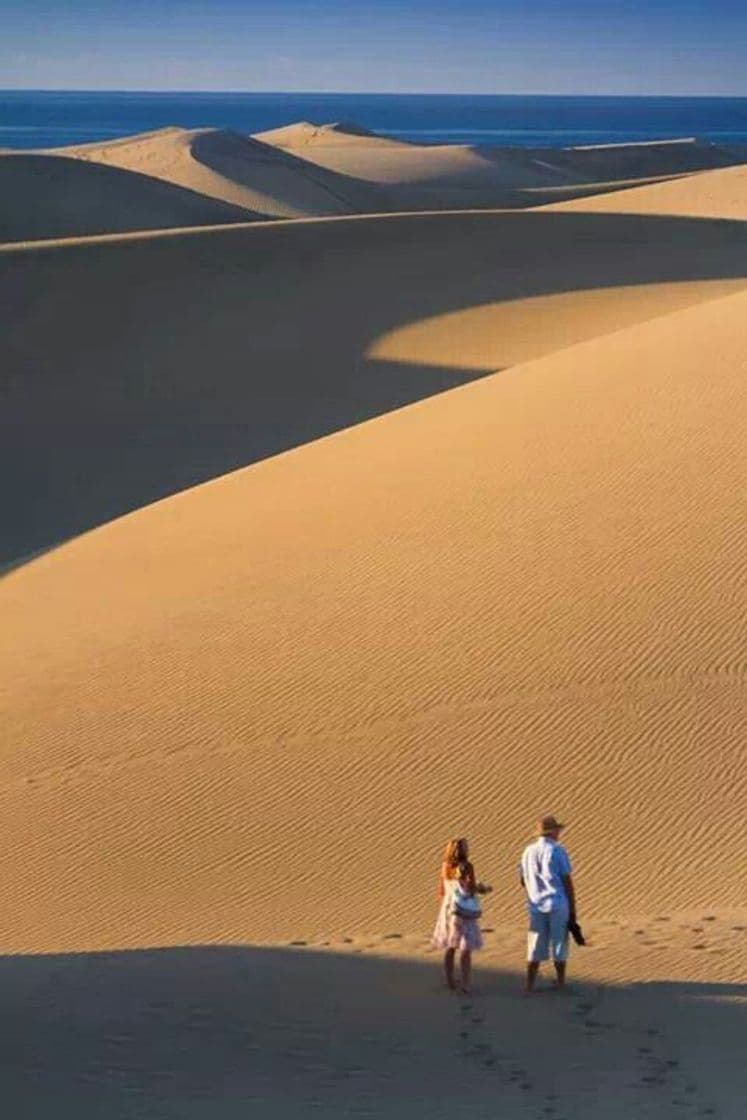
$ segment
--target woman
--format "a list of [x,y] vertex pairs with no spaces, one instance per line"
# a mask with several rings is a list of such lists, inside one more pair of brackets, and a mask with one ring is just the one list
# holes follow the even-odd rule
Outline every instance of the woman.
[[488,893],[492,888],[476,881],[474,868],[469,859],[469,847],[466,838],[451,839],[447,845],[440,874],[438,891],[441,905],[433,936],[433,944],[438,948],[445,950],[444,967],[448,987],[455,991],[455,953],[460,950],[460,990],[467,994],[470,990],[472,951],[481,949],[483,943],[479,923],[480,911],[477,896]]

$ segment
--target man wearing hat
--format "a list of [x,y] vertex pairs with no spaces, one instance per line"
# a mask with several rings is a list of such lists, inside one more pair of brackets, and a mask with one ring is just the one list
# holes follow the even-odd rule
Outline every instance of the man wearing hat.
[[568,923],[576,921],[576,909],[571,864],[567,851],[559,842],[560,831],[565,827],[552,816],[545,816],[537,824],[538,838],[526,847],[521,858],[521,882],[528,899],[529,923],[526,986],[527,993],[533,990],[541,962],[553,958],[559,989],[565,985],[568,950]]

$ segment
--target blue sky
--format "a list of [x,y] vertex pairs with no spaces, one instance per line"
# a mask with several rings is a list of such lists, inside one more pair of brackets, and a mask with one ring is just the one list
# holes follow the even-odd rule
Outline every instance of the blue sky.
[[352,91],[419,92],[747,95],[747,0],[372,0],[368,4],[357,0],[0,0],[0,84],[3,88]]

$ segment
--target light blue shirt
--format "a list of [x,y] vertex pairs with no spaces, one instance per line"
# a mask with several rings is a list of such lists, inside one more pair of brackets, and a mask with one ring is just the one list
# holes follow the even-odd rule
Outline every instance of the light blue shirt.
[[547,837],[541,837],[524,850],[521,861],[521,871],[529,902],[530,908],[543,913],[549,913],[562,907],[568,908],[569,902],[562,877],[571,874],[571,863],[567,852],[561,844]]

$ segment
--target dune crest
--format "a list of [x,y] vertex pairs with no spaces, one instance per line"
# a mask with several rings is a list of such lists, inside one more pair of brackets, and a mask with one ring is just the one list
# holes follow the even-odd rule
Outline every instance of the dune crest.
[[[232,222],[256,218],[285,219],[379,213],[477,209],[521,209],[593,196],[737,164],[746,157],[739,149],[691,140],[562,149],[529,149],[440,144],[416,144],[379,136],[350,121],[316,124],[304,121],[251,136],[223,129],[170,127],[119,139],[29,153],[0,154],[0,199],[5,202],[6,218],[0,226],[0,238],[14,242]],[[712,216],[742,215],[740,180],[731,178],[731,200],[707,196],[683,210],[680,193],[673,193],[675,211]],[[655,212],[665,212],[670,194],[660,193]],[[86,172],[72,162],[86,163]]]
[[0,291],[15,328],[0,340],[0,359],[8,373],[1,456],[16,483],[8,497],[3,546],[9,562],[171,493],[530,357],[720,294],[745,280],[744,225],[639,216],[559,214],[540,212],[379,216],[296,223],[263,223],[217,230],[0,252]]
[[159,181],[132,168],[128,171],[94,162],[84,165],[79,160],[60,155],[0,153],[0,243],[52,238],[64,238],[142,230],[252,221],[257,215],[252,211],[224,200],[206,197],[187,185]]
[[627,190],[560,203],[545,208],[564,210],[650,214],[675,214],[694,217],[747,220],[747,165],[737,166],[702,172],[669,182],[633,187]]
[[747,151],[688,138],[683,140],[553,149],[532,149],[454,144],[417,144],[335,125],[324,126],[303,122],[258,134],[257,138],[288,151],[300,151],[305,159],[327,169],[386,186],[395,204],[403,208],[523,207],[626,187],[739,163],[747,159]]
[[318,167],[252,137],[221,129],[187,130],[172,128],[116,141],[64,149],[66,154],[138,172],[181,185],[210,197],[241,206],[266,216],[286,218],[350,213],[382,208],[374,188],[338,173]]

